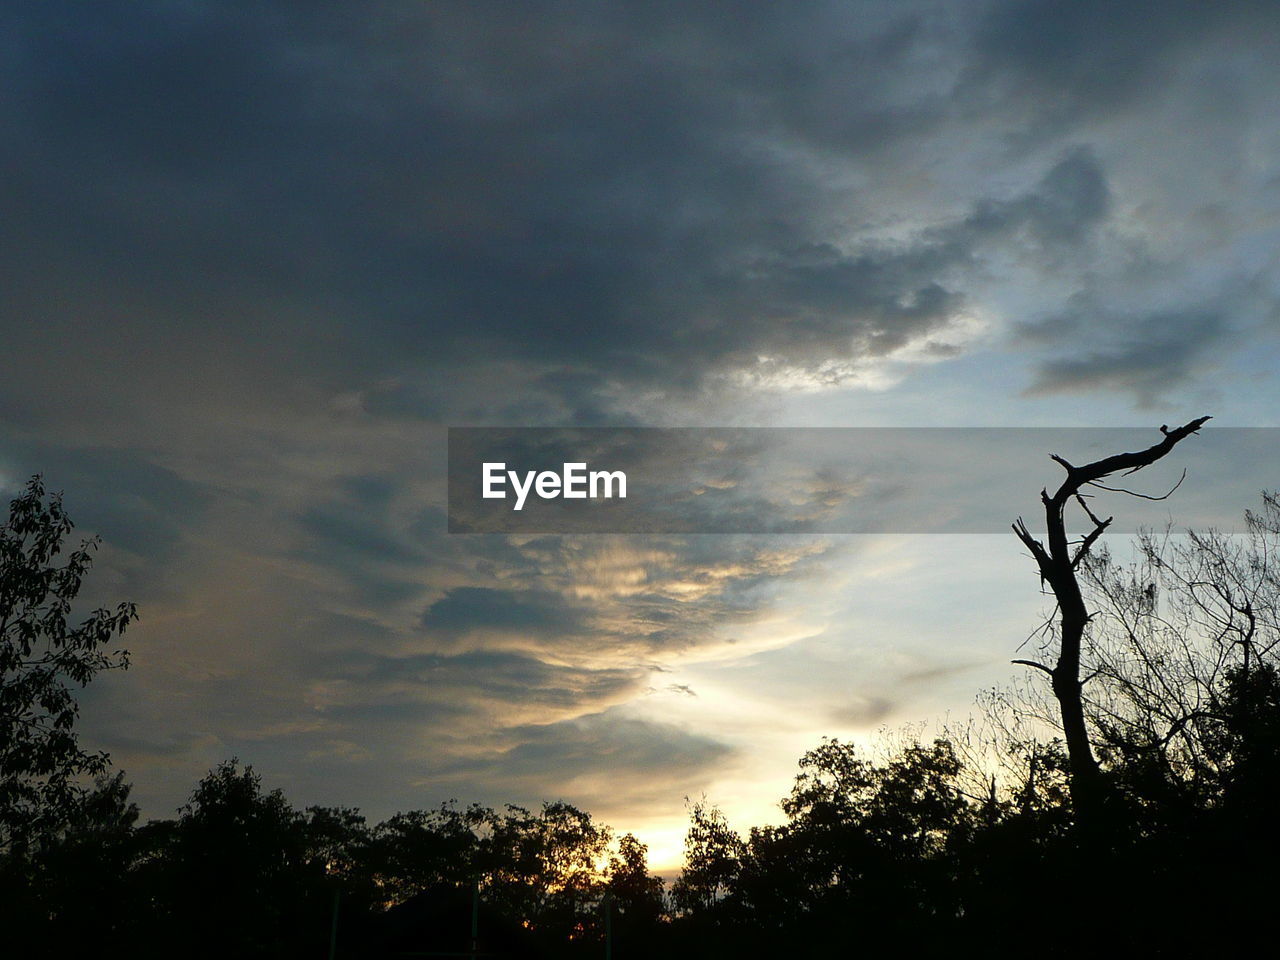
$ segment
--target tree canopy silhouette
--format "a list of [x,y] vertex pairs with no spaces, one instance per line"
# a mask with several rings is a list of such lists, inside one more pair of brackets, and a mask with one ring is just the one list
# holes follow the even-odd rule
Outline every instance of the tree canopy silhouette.
[[61,494],[46,495],[41,476],[34,476],[22,494],[11,501],[9,517],[0,529],[0,849],[29,843],[43,831],[55,829],[70,816],[75,803],[87,790],[83,779],[106,771],[107,755],[82,750],[74,729],[78,708],[73,689],[86,685],[100,670],[127,667],[127,651],[109,648],[137,615],[133,603],[120,603],[114,610],[96,609],[76,627],[68,620],[99,539],[86,539],[60,564],[56,561],[73,526],[63,508]]

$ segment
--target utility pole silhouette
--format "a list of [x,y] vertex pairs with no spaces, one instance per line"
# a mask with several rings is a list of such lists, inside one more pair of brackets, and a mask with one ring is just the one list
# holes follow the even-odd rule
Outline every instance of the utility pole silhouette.
[[605,940],[605,960],[612,960],[612,894],[606,892],[602,899],[601,904],[604,918]]
[[331,924],[329,946],[329,960],[335,960],[336,956],[337,933],[338,927],[339,912],[340,890],[335,888],[333,898]]

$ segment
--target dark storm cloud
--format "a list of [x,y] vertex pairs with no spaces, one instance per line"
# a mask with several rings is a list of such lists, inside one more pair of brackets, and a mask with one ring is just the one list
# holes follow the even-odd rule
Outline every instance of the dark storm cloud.
[[[256,347],[240,388],[260,401],[279,400],[270,379],[336,392],[355,382],[373,413],[448,418],[468,391],[374,382],[396,372],[452,369],[502,357],[527,365],[523,396],[496,397],[484,413],[499,419],[601,422],[627,415],[615,395],[627,386],[681,392],[722,371],[800,369],[816,384],[839,384],[852,374],[838,362],[883,358],[914,344],[934,358],[958,352],[946,334],[970,304],[971,273],[992,253],[1082,244],[1110,212],[1108,180],[1096,155],[1070,148],[1068,121],[1090,104],[1117,110],[1140,91],[1154,97],[1184,48],[1212,34],[1261,30],[1268,5],[1044,3],[990,4],[970,16],[925,5],[746,4],[729,11],[687,4],[634,8],[578,3],[509,8],[498,18],[469,3],[316,8],[278,4],[249,15],[228,5],[96,4],[72,17],[46,4],[19,19],[7,73],[14,162],[7,186],[9,223],[26,241],[9,261],[11,307],[33,321],[16,345],[42,354],[77,321],[111,327],[109,345],[90,332],[62,358],[99,388],[144,403],[143,389],[173,390],[179,367],[204,404],[225,384],[227,359],[247,337]],[[972,132],[994,142],[1030,121],[1046,127],[1048,172],[1033,190],[966,188],[973,202],[949,223],[882,243],[849,223],[875,201],[863,188],[835,186],[830,174],[854,169],[891,178],[902,152]],[[92,359],[95,346],[143,375],[115,385]],[[40,415],[11,390],[10,416]]]
[[1190,317],[1162,316],[1153,319],[1174,329],[1150,341],[1136,339],[1107,351],[1092,351],[1082,356],[1047,361],[1041,368],[1037,379],[1029,391],[1033,393],[1082,392],[1104,388],[1132,391],[1142,406],[1149,406],[1171,388],[1188,379],[1194,367],[1194,362],[1215,339],[1222,327],[1214,317]]
[[297,533],[287,556],[330,569],[354,589],[359,590],[362,604],[385,608],[418,596],[422,589],[419,570],[429,560],[426,551],[435,528],[429,511],[420,511],[409,521],[392,513],[396,485],[383,476],[361,475],[341,478],[332,496],[297,513],[293,518]]
[[969,76],[972,93],[980,99],[996,94],[1017,100],[1022,115],[1012,114],[1046,136],[1055,135],[1062,127],[1097,114],[1124,110],[1136,99],[1160,94],[1161,88],[1178,70],[1190,49],[1209,47],[1221,34],[1245,42],[1280,25],[1280,10],[1265,0],[1228,4],[1204,4],[1189,0],[1144,0],[1121,3],[1095,0],[1022,0],[992,5],[976,32]]
[[848,254],[828,244],[806,245],[743,266],[725,285],[720,298],[734,309],[734,321],[717,330],[726,337],[720,345],[723,358],[748,363],[752,354],[777,349],[785,361],[815,365],[834,356],[881,357],[946,330],[965,306],[965,296],[938,281],[950,282],[995,245],[1020,243],[1048,260],[1087,237],[1089,231],[1107,217],[1110,193],[1099,161],[1088,149],[1074,148],[1052,165],[1033,189],[1006,200],[984,200],[953,224],[923,232],[906,245]]
[[421,554],[407,546],[398,538],[380,529],[386,523],[361,511],[353,511],[328,507],[317,507],[307,511],[298,518],[300,528],[313,537],[320,551],[342,551],[346,556],[339,559],[349,562],[353,556],[364,555],[395,561],[409,561],[421,559]]
[[1024,328],[1023,335],[1033,340],[1053,343],[1074,340],[1086,345],[1044,361],[1038,366],[1035,379],[1026,391],[1031,394],[1083,393],[1105,389],[1131,393],[1140,407],[1152,407],[1170,390],[1189,381],[1210,363],[1229,328],[1225,318],[1230,306],[1221,303],[1210,307],[1163,311],[1144,316],[1116,316],[1103,310],[1089,311],[1087,304],[1079,303],[1073,313],[1041,320]]
[[7,488],[5,502],[34,474],[41,474],[48,492],[66,492],[66,508],[80,536],[96,535],[112,546],[152,560],[171,558],[182,548],[184,529],[198,521],[208,507],[214,491],[152,462],[146,450],[104,448],[71,450],[60,447],[48,447],[33,440],[9,441],[0,454],[0,475]]
[[1023,232],[1024,237],[1049,251],[1076,243],[1085,238],[1089,229],[1101,223],[1108,213],[1111,197],[1105,174],[1096,156],[1087,148],[1078,147],[1071,150],[1047,172],[1034,191],[1009,201],[984,201],[960,226],[945,233],[951,245],[966,249],[975,246],[980,240],[1001,239]]
[[734,758],[735,749],[709,737],[692,734],[676,726],[628,717],[613,710],[552,724],[522,726],[505,732],[504,742],[495,753],[465,760],[438,772],[438,778],[446,783],[458,778],[470,783],[489,782],[522,791],[545,790],[547,770],[555,770],[560,795],[579,803],[614,804],[618,793],[653,799],[693,792],[720,766]]
[[418,654],[395,657],[374,657],[356,650],[330,663],[329,673],[386,690],[394,687],[402,691],[419,688],[430,694],[432,702],[482,700],[506,706],[532,704],[556,707],[571,707],[602,703],[637,688],[647,671],[642,668],[612,668],[592,669],[549,664],[532,656],[508,652],[478,651],[458,655]]
[[[876,6],[844,13],[821,4],[761,5],[729,15],[683,5],[636,12],[567,2],[495,18],[468,4],[315,11],[281,6],[251,17],[219,5],[98,5],[74,26],[51,14],[26,16],[10,105],[20,161],[9,191],[28,244],[15,263],[14,297],[34,319],[57,319],[59,310],[39,293],[64,283],[72,298],[86,277],[117,306],[81,304],[88,313],[109,317],[117,350],[162,346],[177,329],[202,348],[172,346],[175,361],[200,370],[244,336],[287,376],[327,389],[339,379],[502,356],[560,369],[534,375],[529,392],[565,398],[545,412],[598,423],[607,413],[599,397],[618,381],[681,390],[718,371],[769,362],[812,368],[831,358],[881,357],[946,330],[965,301],[954,275],[982,245],[1024,229],[1045,242],[1071,240],[1100,215],[1101,174],[1083,158],[1056,168],[1037,191],[1012,200],[989,199],[956,226],[898,247],[849,248],[828,214],[833,194],[811,162],[780,163],[778,144],[876,165],[897,142],[935,126],[945,85],[926,68],[930,52],[954,27]],[[410,385],[376,391],[373,409],[440,416],[450,399]]]
[[488,630],[517,631],[535,636],[580,633],[583,628],[583,612],[569,609],[563,596],[545,591],[515,591],[478,587],[461,587],[450,591],[427,609],[422,618],[422,625],[431,633],[451,638],[463,632]]

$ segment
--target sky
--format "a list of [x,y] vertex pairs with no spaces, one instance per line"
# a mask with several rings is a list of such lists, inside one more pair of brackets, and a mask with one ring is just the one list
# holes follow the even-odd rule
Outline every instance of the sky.
[[[0,485],[9,493],[40,471],[83,531],[104,537],[85,602],[137,601],[130,670],[101,676],[82,693],[81,738],[126,771],[145,816],[171,816],[210,766],[235,755],[299,804],[358,805],[372,821],[453,798],[494,804],[564,799],[651,843],[651,861],[671,874],[691,799],[718,802],[737,826],[777,821],[800,755],[826,735],[871,740],[878,730],[966,716],[978,691],[1018,675],[1010,660],[1043,611],[1034,572],[1013,535],[448,534],[445,448],[447,427],[1132,427],[1134,448],[1153,441],[1156,427],[1212,413],[1211,427],[1277,427],[1280,152],[1276,4],[1163,2],[646,2],[34,3],[9,15],[0,64],[3,375],[0,379]],[[1008,516],[1036,510],[1036,488]]]

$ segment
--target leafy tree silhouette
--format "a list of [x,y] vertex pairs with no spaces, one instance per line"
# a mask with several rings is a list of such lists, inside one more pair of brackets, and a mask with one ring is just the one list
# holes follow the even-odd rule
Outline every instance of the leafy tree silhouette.
[[6,947],[30,958],[63,956],[66,943],[93,943],[102,948],[124,948],[136,939],[135,924],[143,917],[142,905],[135,897],[129,874],[137,853],[137,807],[129,801],[130,788],[121,772],[111,777],[103,776],[78,801],[56,829],[43,831],[38,841],[0,857],[0,925]]
[[690,811],[691,823],[684,842],[685,857],[683,874],[674,882],[671,892],[673,903],[680,912],[696,916],[706,912],[721,902],[735,889],[747,851],[746,844],[730,826],[721,810],[704,799],[692,804]]
[[389,903],[404,902],[416,894],[438,886],[469,887],[477,881],[482,868],[478,861],[481,842],[476,831],[495,815],[490,809],[475,805],[461,811],[451,802],[432,810],[401,812],[380,824],[373,831],[367,855],[369,869],[377,876],[382,898]]
[[146,890],[157,941],[181,946],[184,952],[200,956],[288,956],[321,954],[328,937],[333,885],[328,878],[336,831],[339,851],[350,851],[349,832],[360,824],[314,813],[309,817],[293,808],[280,790],[263,791],[259,775],[233,758],[217,766],[199,782],[177,820],[148,824],[148,847],[138,866],[141,885]]
[[657,922],[664,910],[663,895],[664,884],[661,878],[648,874],[647,847],[631,832],[619,837],[617,852],[611,855],[605,887],[617,911],[633,927]]
[[24,493],[11,501],[8,520],[0,528],[0,851],[31,844],[66,821],[86,791],[83,779],[104,773],[109,757],[81,749],[74,727],[79,709],[72,691],[87,684],[100,670],[127,667],[127,651],[108,648],[136,617],[135,605],[123,602],[113,611],[98,609],[76,627],[68,619],[99,540],[88,538],[59,565],[56,560],[73,525],[63,509],[61,494],[46,495],[41,476],[31,478]]
[[562,801],[544,803],[537,814],[519,806],[507,806],[502,814],[493,814],[480,826],[485,833],[479,856],[486,900],[509,916],[520,917],[546,942],[563,942],[570,939],[584,943],[598,940],[601,934],[599,904],[604,891],[598,865],[605,857],[612,834],[607,827],[594,821],[589,813]]

